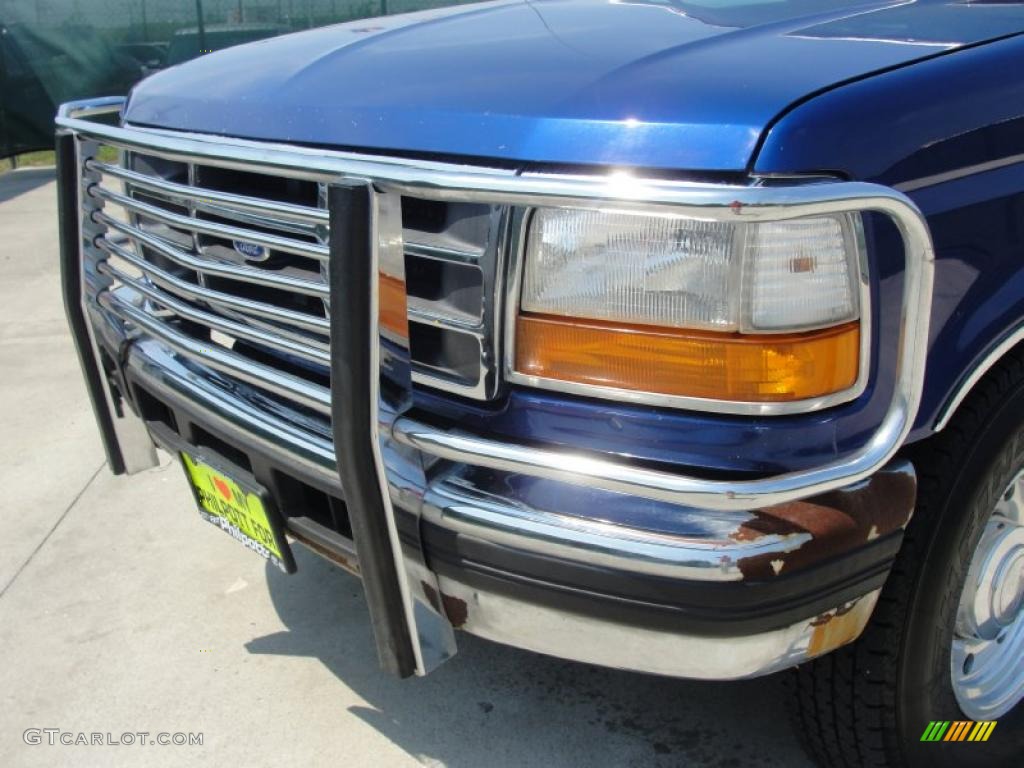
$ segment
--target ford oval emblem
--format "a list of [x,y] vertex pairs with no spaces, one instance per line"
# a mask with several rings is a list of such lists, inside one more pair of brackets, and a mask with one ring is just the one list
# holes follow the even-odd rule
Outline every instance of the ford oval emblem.
[[232,242],[235,251],[248,261],[262,262],[269,258],[270,253],[268,248],[262,245],[245,241],[233,240]]

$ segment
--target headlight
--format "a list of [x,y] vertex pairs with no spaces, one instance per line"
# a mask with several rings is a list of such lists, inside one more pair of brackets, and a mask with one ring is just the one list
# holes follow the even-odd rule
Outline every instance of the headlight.
[[859,214],[822,215],[776,222],[719,222],[675,216],[565,209],[538,209],[533,213],[526,235],[520,304],[515,333],[514,371],[538,381],[560,382],[672,396],[759,403],[810,399],[853,389],[860,371],[861,247]]

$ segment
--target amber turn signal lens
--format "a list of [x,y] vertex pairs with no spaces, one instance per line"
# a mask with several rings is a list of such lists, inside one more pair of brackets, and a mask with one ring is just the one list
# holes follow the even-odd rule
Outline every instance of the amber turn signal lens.
[[545,315],[523,314],[518,317],[515,344],[515,370],[521,374],[575,383],[675,396],[746,402],[773,402],[801,400],[851,389],[858,377],[860,342],[859,323],[854,322],[818,331],[781,335],[751,335],[682,330],[575,320]]
[[379,298],[378,315],[380,327],[403,339],[409,339],[406,291],[405,281],[379,271],[378,275],[379,287]]

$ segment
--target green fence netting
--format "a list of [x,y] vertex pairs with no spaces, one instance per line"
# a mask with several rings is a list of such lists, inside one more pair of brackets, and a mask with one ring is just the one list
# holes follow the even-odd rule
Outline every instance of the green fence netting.
[[464,3],[472,0],[0,0],[0,158],[52,146],[52,121],[57,105],[64,101],[95,96],[125,94],[134,83],[154,71],[177,64],[206,52],[291,31],[349,20]]

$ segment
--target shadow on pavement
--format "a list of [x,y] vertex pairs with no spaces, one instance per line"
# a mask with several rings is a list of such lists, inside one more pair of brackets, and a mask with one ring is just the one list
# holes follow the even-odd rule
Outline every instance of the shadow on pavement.
[[272,567],[267,568],[268,591],[287,630],[247,642],[249,653],[316,657],[368,705],[349,709],[419,761],[459,768],[508,765],[598,766],[603,765],[685,765],[690,766],[807,765],[783,711],[779,678],[729,683],[707,683],[646,676],[560,660],[511,648],[459,633],[459,654],[428,677],[399,681],[379,671],[360,581],[296,546],[299,574],[288,578]]
[[0,203],[5,202],[35,189],[55,179],[55,168],[49,167],[47,168],[29,168],[11,171],[0,175]]

